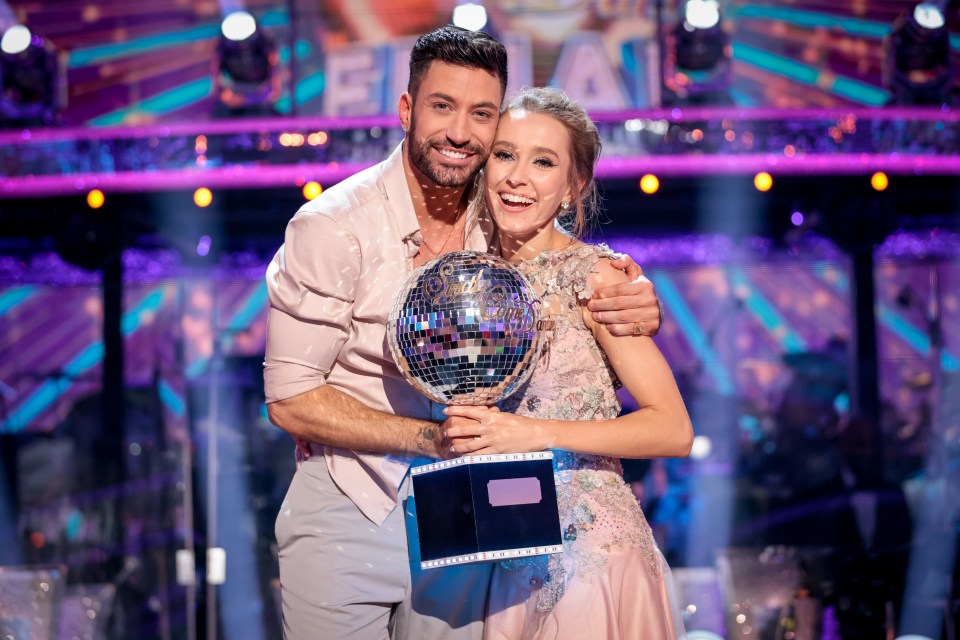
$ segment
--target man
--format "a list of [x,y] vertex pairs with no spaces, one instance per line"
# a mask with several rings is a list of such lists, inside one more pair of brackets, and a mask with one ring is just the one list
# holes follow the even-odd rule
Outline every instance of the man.
[[[410,491],[406,474],[413,457],[447,458],[438,423],[443,417],[439,410],[407,384],[394,365],[385,343],[386,319],[392,299],[410,271],[437,256],[454,250],[486,250],[494,232],[492,223],[467,208],[473,180],[489,154],[507,81],[506,50],[488,35],[448,26],[419,37],[411,54],[409,88],[397,105],[406,140],[385,162],[348,179],[304,206],[288,225],[285,242],[266,273],[270,297],[265,383],[270,419],[297,439],[304,460],[293,480],[277,520],[284,627],[286,640],[314,638],[480,638],[489,567],[481,564],[420,572],[416,550],[409,556],[402,503]],[[654,333],[659,326],[659,309],[649,281],[598,292],[593,309],[617,332]]]

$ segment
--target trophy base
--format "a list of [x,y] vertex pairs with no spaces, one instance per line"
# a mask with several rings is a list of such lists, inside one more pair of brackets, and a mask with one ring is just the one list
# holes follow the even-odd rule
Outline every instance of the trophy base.
[[559,553],[564,550],[561,544],[542,547],[531,547],[520,549],[511,549],[454,556],[428,561],[421,561],[421,568],[426,569],[467,563],[489,561],[503,561],[518,558]]
[[420,546],[421,568],[426,569],[474,562],[497,561],[562,552],[562,540],[553,470],[553,454],[548,451],[522,454],[500,454],[465,457],[411,468]]

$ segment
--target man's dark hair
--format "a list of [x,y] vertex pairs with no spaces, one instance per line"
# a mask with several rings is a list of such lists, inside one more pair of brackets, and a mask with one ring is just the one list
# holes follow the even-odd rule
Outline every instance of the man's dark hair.
[[410,54],[408,92],[415,97],[424,76],[432,63],[437,61],[453,65],[484,70],[496,76],[500,82],[502,95],[506,92],[507,80],[507,52],[502,44],[487,34],[479,31],[472,31],[451,25],[447,25],[420,36],[415,43]]

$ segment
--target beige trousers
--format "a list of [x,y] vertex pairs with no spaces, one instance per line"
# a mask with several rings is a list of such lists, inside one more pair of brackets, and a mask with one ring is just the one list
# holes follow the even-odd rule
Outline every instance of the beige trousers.
[[[275,523],[279,551],[284,640],[480,640],[492,565],[485,563],[421,571],[416,531],[415,502],[409,494],[409,475],[400,488],[401,503],[379,527],[366,518],[331,480],[324,457],[316,456],[305,461],[295,474]],[[408,550],[408,532],[413,543]]]

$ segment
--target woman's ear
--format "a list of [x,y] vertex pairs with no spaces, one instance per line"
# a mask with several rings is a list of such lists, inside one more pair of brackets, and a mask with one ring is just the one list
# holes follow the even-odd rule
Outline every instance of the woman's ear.
[[572,188],[567,190],[566,194],[564,195],[563,199],[573,205],[578,202],[581,198],[584,186],[584,182],[582,180],[578,180],[578,188],[575,192]]
[[575,194],[573,194],[573,201],[579,201],[583,198],[584,194],[584,190],[587,185],[587,181],[583,179],[578,176],[576,180],[577,190]]

